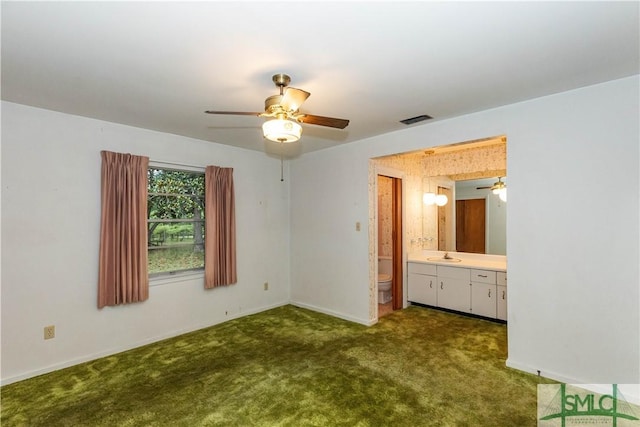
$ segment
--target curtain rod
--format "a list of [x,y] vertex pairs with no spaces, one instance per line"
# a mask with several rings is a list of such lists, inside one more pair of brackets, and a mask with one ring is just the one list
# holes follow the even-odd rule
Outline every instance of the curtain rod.
[[168,161],[150,159],[149,162],[150,166],[156,165],[161,166],[159,165],[174,166],[181,167],[194,168],[200,170],[205,170],[207,166],[199,165],[195,165],[183,163]]

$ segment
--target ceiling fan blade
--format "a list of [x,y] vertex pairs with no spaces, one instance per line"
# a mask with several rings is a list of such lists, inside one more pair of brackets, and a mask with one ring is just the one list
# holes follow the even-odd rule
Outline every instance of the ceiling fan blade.
[[490,189],[493,187],[489,186],[484,186],[486,187],[476,187],[477,190],[484,189]]
[[310,95],[310,93],[303,90],[298,89],[290,87],[287,87],[284,92],[283,96],[279,104],[287,111],[297,111],[304,102]]
[[349,120],[329,117],[320,116],[308,114],[304,114],[297,116],[297,119],[303,123],[316,125],[336,128],[343,129],[349,124]]
[[208,110],[204,113],[211,114],[234,115],[246,115],[259,116],[263,113],[251,112],[245,112],[225,111],[218,111]]

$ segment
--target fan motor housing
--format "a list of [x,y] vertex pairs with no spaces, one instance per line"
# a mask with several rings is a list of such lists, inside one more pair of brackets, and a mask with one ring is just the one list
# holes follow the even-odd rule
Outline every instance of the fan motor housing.
[[282,102],[283,95],[274,95],[265,99],[265,112],[268,114],[274,114],[285,113],[281,105],[281,100]]

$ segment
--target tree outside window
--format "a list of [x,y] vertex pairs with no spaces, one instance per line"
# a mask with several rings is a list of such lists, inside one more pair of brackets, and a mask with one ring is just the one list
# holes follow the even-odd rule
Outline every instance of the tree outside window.
[[148,242],[149,274],[153,276],[188,271],[204,269],[204,173],[156,168],[148,168]]

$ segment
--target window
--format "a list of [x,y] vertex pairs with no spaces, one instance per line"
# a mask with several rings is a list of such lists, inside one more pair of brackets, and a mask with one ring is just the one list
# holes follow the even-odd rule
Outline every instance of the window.
[[204,270],[204,228],[205,180],[203,172],[197,172],[150,167],[148,171],[148,260],[150,277],[182,272]]

